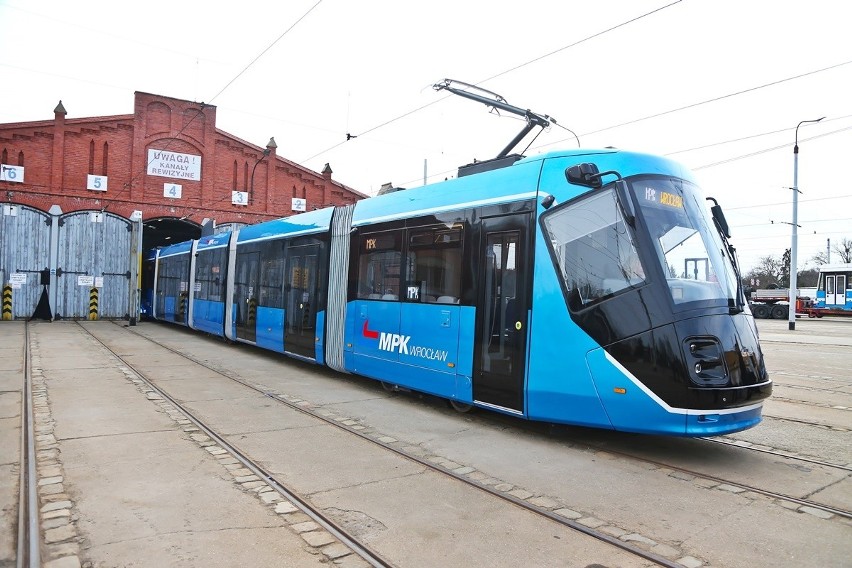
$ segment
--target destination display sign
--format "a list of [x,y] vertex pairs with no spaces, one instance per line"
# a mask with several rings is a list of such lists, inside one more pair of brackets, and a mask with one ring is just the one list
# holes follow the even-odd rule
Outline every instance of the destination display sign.
[[653,204],[663,206],[681,209],[683,206],[683,198],[680,194],[664,191],[650,186],[644,188],[644,200]]

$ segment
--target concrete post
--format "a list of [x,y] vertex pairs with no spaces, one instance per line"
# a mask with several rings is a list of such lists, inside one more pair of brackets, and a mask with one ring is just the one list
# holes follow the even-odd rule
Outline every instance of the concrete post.
[[49,248],[49,266],[51,277],[48,289],[48,295],[52,318],[57,312],[58,279],[57,275],[58,261],[59,235],[59,221],[63,211],[59,205],[52,205],[49,210],[51,226],[50,225]]
[[136,326],[140,311],[142,248],[142,233],[143,229],[142,218],[142,211],[136,209],[129,218],[132,223],[130,260],[131,269],[130,287],[129,326]]

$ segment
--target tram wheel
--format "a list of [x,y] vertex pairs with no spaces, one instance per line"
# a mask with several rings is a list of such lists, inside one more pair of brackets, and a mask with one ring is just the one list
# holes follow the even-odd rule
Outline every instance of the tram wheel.
[[388,392],[395,393],[399,391],[399,387],[397,385],[389,383],[382,381],[381,384],[384,390]]
[[465,403],[460,402],[455,400],[448,400],[450,406],[455,410],[460,413],[465,413],[469,412],[473,409],[473,405]]

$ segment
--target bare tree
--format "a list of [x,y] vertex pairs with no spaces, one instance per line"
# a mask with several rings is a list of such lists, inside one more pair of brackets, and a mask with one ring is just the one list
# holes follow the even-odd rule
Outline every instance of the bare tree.
[[840,243],[833,246],[833,250],[840,255],[840,261],[843,263],[852,263],[852,240],[845,237],[841,239]]
[[[852,240],[845,237],[840,240],[840,243],[835,243],[832,250],[839,255],[839,263],[852,263]],[[828,251],[824,251],[813,256],[811,260],[816,264],[819,265],[829,264],[829,260],[830,260]]]
[[[744,278],[744,284],[753,286],[756,288],[765,288],[770,285],[779,283],[783,274],[782,260],[779,257],[768,255],[759,259],[757,265],[748,272]],[[789,264],[786,270],[789,271]]]
[[821,265],[828,264],[829,260],[827,251],[823,251],[815,255],[810,260],[815,264],[819,266]]

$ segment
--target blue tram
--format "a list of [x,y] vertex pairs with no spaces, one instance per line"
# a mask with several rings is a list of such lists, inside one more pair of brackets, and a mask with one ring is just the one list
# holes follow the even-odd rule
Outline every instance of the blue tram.
[[151,316],[385,383],[448,398],[458,410],[475,406],[529,419],[633,432],[686,436],[718,435],[746,429],[760,422],[763,400],[772,393],[755,324],[741,289],[735,255],[720,206],[709,207],[690,172],[669,159],[611,149],[577,149],[530,157],[508,156],[490,168],[481,162],[452,180],[365,199],[351,206],[326,208],[152,251],[147,261]]
[[821,265],[814,307],[817,314],[836,315],[852,315],[852,264],[845,264]]

